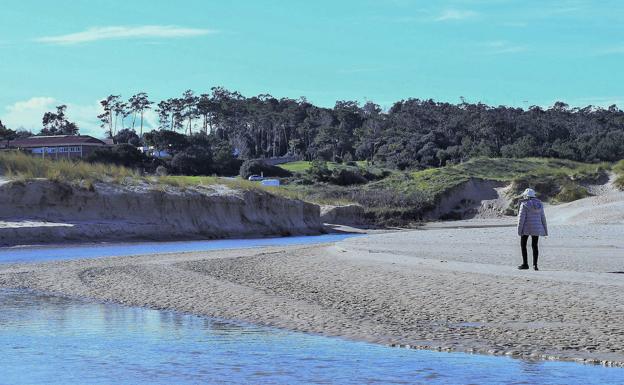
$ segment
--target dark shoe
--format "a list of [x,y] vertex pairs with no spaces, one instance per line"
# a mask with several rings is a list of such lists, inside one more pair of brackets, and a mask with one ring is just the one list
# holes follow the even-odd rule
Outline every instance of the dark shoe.
[[525,270],[529,269],[529,266],[525,264],[523,264],[517,267],[519,268],[517,269],[521,270]]
[[535,265],[533,266],[535,271],[539,271],[538,267],[539,266]]

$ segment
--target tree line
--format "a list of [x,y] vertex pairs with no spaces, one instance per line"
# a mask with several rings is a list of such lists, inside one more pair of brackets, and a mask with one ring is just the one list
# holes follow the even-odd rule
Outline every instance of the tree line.
[[[119,143],[131,143],[135,145],[151,145],[175,155],[191,147],[222,151],[226,146],[238,159],[253,159],[294,155],[307,160],[347,161],[364,160],[399,169],[423,168],[461,162],[474,156],[503,157],[522,157],[535,156],[561,158],[582,161],[614,161],[624,158],[624,112],[614,105],[607,108],[594,107],[572,108],[561,101],[548,108],[532,106],[527,109],[462,102],[458,104],[416,99],[399,100],[385,111],[375,102],[337,101],[333,108],[315,106],[306,99],[276,98],[267,94],[248,97],[221,87],[215,87],[205,94],[187,90],[179,97],[153,102],[144,91],[124,100],[118,95],[110,95],[101,101],[102,113],[98,117],[107,136]],[[40,134],[76,134],[79,129],[65,118],[65,106],[59,106],[56,112],[46,113]],[[144,114],[152,108],[158,117],[158,126],[144,133]]]

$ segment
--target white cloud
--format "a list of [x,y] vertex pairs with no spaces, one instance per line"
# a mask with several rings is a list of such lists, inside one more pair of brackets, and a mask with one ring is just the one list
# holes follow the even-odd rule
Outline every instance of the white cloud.
[[491,54],[509,54],[523,52],[528,50],[528,47],[524,45],[520,45],[509,42],[502,40],[497,41],[493,41],[482,43],[481,45],[486,48],[487,52]]
[[62,35],[41,37],[36,39],[36,41],[44,43],[65,45],[97,41],[100,40],[123,39],[163,38],[175,38],[199,36],[216,33],[215,30],[192,28],[187,28],[168,25],[163,26],[159,25],[146,25],[144,26],[118,26],[94,27],[80,32]]
[[462,20],[476,17],[478,14],[477,12],[469,10],[448,9],[444,11],[437,17],[433,20],[440,22],[443,21]]
[[25,101],[19,101],[6,107],[4,112],[0,118],[7,127],[14,129],[23,129],[37,131],[41,128],[41,120],[44,113],[51,110],[55,106],[56,100],[50,97],[34,97]]
[[[88,104],[65,103],[52,97],[43,97],[39,96],[23,101],[19,101],[6,107],[4,112],[0,114],[0,120],[8,127],[14,129],[22,129],[29,130],[35,133],[40,131],[42,127],[42,118],[44,113],[50,111],[55,111],[57,106],[63,104],[67,105],[66,115],[69,120],[74,122],[78,125],[81,134],[103,137],[106,133],[100,126],[100,122],[97,116],[102,112],[101,107],[98,101]],[[144,132],[148,131],[157,126],[157,114],[152,110],[147,110],[144,116]],[[131,117],[126,118],[126,126],[131,125]],[[139,122],[137,118],[136,128],[137,132],[139,128]]]

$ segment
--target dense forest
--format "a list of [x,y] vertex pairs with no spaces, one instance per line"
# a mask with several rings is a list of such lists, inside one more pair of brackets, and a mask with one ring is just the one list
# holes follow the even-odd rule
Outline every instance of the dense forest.
[[[134,95],[127,100],[112,94],[102,101],[101,128],[119,144],[149,145],[186,159],[196,159],[198,165],[217,156],[224,162],[231,156],[240,160],[292,155],[307,160],[323,160],[341,162],[365,160],[394,169],[413,169],[457,163],[477,156],[500,157],[518,157],[539,156],[592,162],[624,159],[624,112],[614,105],[606,109],[597,107],[572,108],[559,101],[547,110],[534,105],[527,109],[467,103],[453,104],[429,100],[411,99],[398,101],[386,111],[373,102],[337,101],[332,109],[316,106],[304,99],[277,98],[267,95],[248,97],[216,86],[208,93],[197,94],[189,90],[179,97],[153,103],[144,92]],[[59,106],[56,112],[45,113],[41,134],[74,134],[78,132],[76,125],[65,118],[65,106]],[[159,127],[146,133],[144,119],[146,110],[154,109],[158,117]],[[0,137],[18,135],[0,124]],[[197,166],[194,172],[203,173],[219,171]]]

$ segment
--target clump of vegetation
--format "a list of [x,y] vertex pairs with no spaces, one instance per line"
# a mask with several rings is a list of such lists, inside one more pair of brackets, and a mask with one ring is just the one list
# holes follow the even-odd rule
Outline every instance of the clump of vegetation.
[[615,183],[616,187],[620,189],[620,190],[624,190],[624,160],[620,160],[613,168],[613,170],[616,174],[616,178]]
[[146,168],[154,160],[149,158],[134,146],[126,143],[125,144],[121,144],[111,147],[98,148],[85,159],[91,163],[102,163],[113,164],[121,166]]
[[309,184],[317,182],[326,182],[330,180],[332,173],[326,162],[318,160],[311,162],[310,167],[306,170],[305,175],[309,180]]
[[253,175],[262,175],[265,177],[288,177],[293,176],[291,172],[285,169],[275,166],[267,164],[265,162],[257,160],[248,160],[243,163],[241,167],[239,172],[240,176],[246,179]]
[[370,167],[366,168],[362,167],[355,162],[349,162],[345,164],[339,164],[316,160],[310,163],[310,165],[303,174],[299,174],[302,179],[298,182],[305,184],[311,184],[323,182],[335,185],[344,186],[365,184],[372,181],[381,179],[391,174],[391,171]]
[[588,197],[590,195],[586,188],[582,186],[576,184],[570,183],[565,183],[561,188],[559,192],[554,196],[554,200],[561,203],[570,202],[580,199]]
[[184,175],[206,175],[213,171],[212,166],[212,155],[207,148],[199,146],[192,146],[176,154],[170,162],[170,168],[177,173]]
[[331,176],[331,182],[335,184],[343,186],[364,184],[368,182],[368,180],[358,167],[352,167],[346,168],[342,168],[334,169]]

